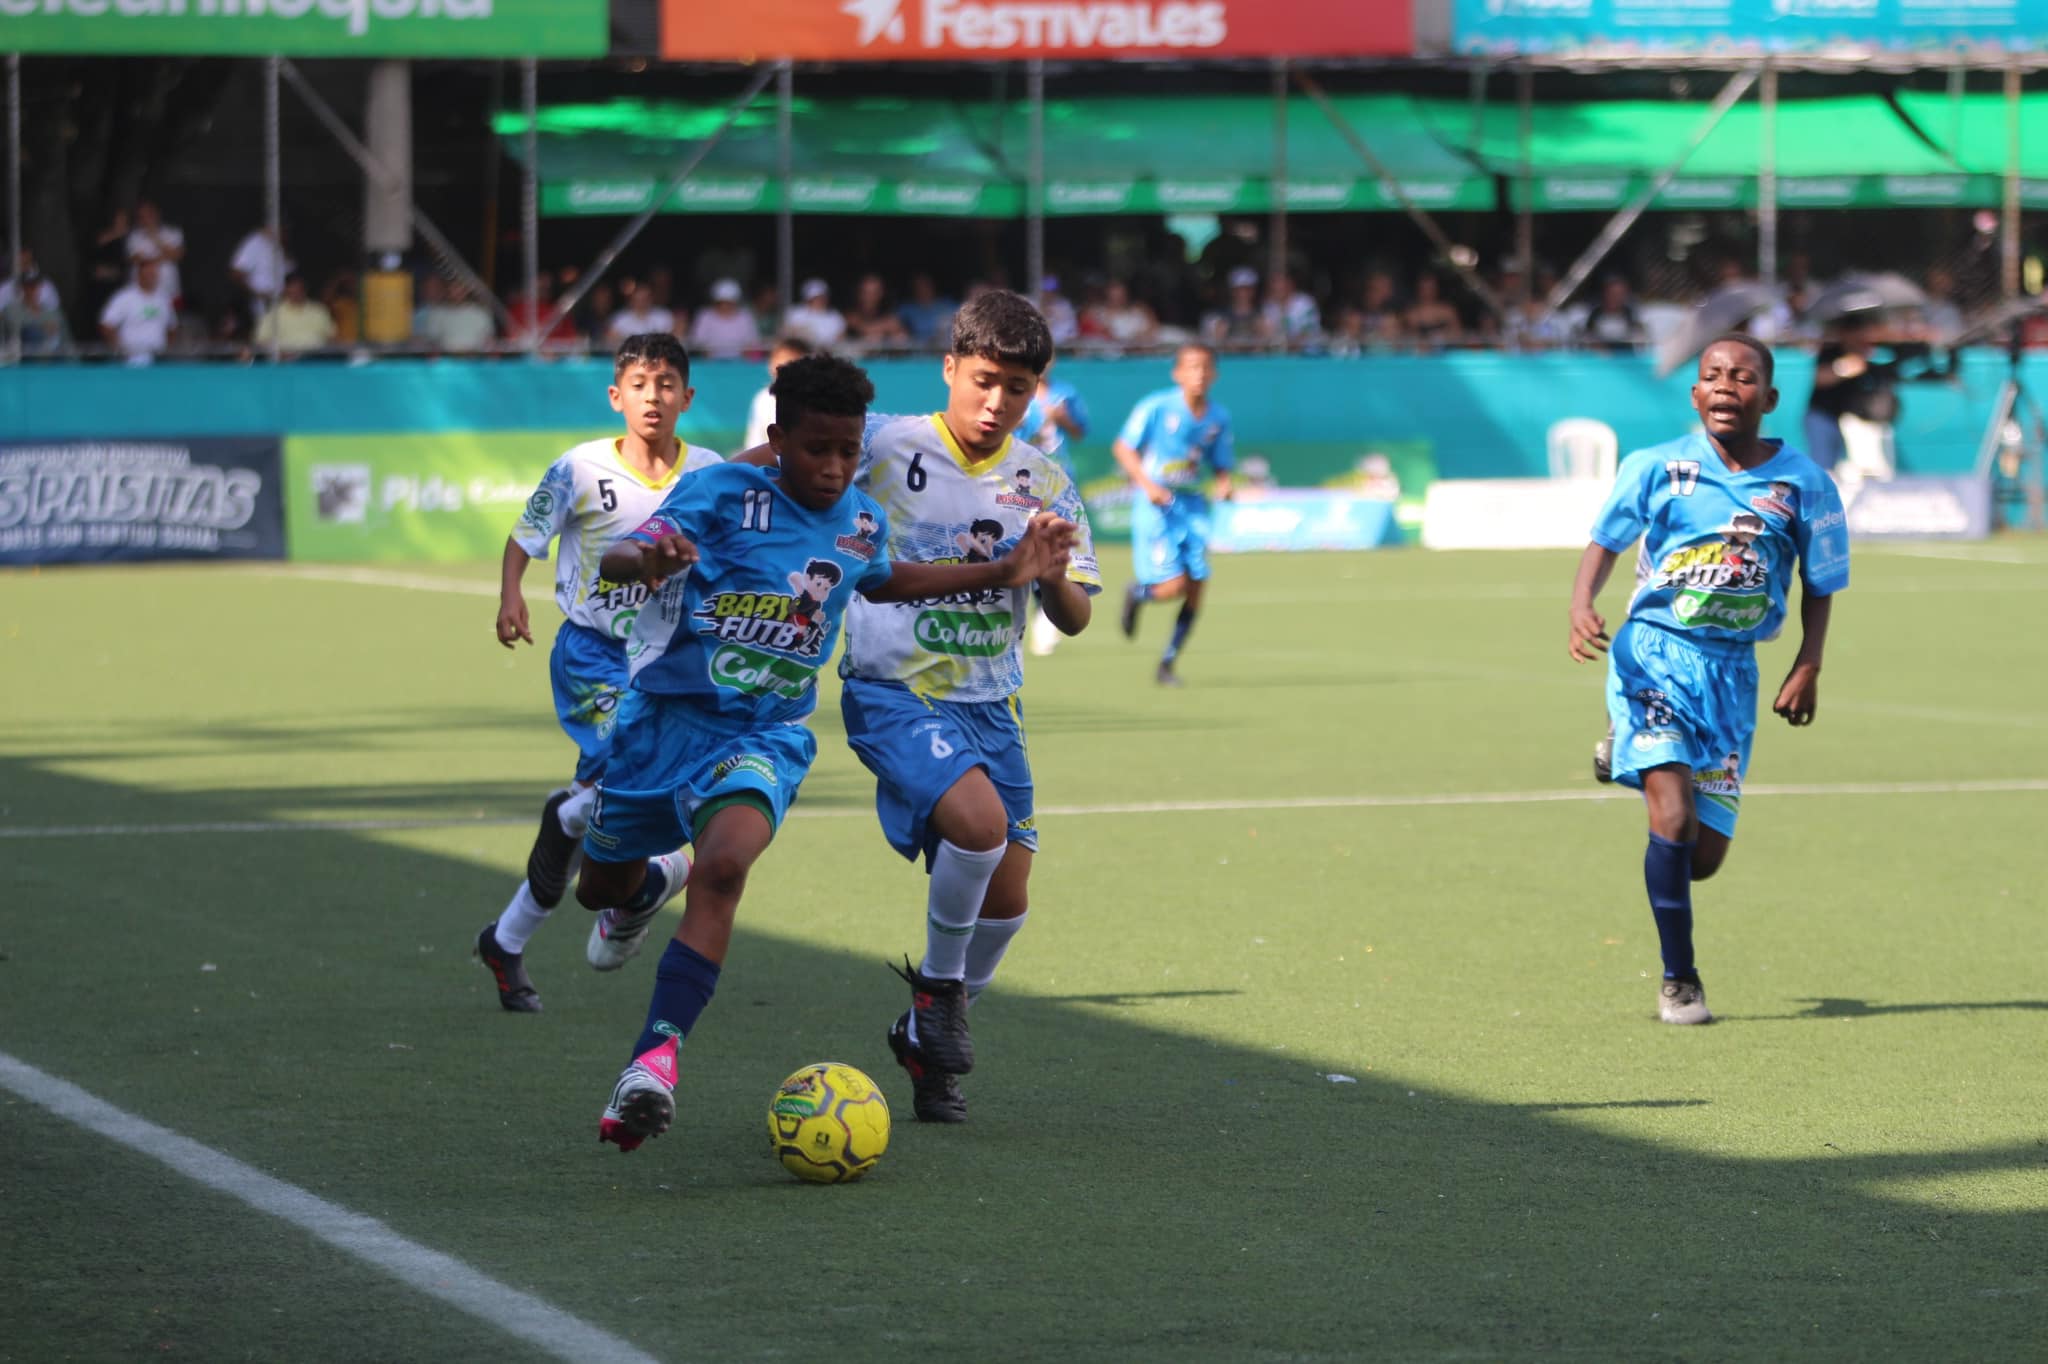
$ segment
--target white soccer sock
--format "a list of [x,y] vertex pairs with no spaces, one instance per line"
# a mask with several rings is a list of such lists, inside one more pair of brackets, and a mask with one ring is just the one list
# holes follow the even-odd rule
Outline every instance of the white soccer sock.
[[958,980],[964,977],[967,950],[988,886],[1007,851],[1007,843],[986,851],[970,852],[941,839],[932,857],[928,891],[927,946],[920,973],[937,979]]
[[1029,912],[1006,919],[979,918],[968,942],[965,967],[965,982],[968,1001],[971,1006],[990,982],[1012,940],[1024,925]]
[[536,902],[528,882],[522,881],[515,895],[497,920],[493,933],[500,947],[509,953],[522,953],[531,937],[552,912]]
[[596,788],[594,784],[574,787],[571,795],[557,808],[557,819],[563,831],[571,837],[580,839],[586,833],[590,809],[596,798]]

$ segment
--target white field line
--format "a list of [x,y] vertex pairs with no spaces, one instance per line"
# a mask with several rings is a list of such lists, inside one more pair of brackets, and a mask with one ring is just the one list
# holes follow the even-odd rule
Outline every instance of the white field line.
[[564,1360],[600,1360],[652,1364],[654,1358],[606,1331],[480,1273],[463,1262],[402,1237],[377,1220],[349,1210],[268,1175],[232,1157],[110,1105],[78,1087],[0,1051],[0,1087],[72,1123],[166,1165],[178,1173],[288,1223],[495,1328]]
[[[1038,817],[1097,817],[1335,809],[1393,809],[1578,803],[1638,799],[1633,790],[1592,786],[1543,790],[1392,795],[1347,795],[1040,806]],[[241,834],[345,833],[461,828],[527,827],[530,815],[505,818],[401,818],[322,821],[232,821],[180,823],[25,826],[0,827],[0,840]],[[2048,778],[1754,785],[1744,793],[1756,797],[1910,796],[1941,794],[1998,794],[2048,792]],[[790,818],[810,819],[870,818],[871,810],[861,807],[792,810]]]
[[480,580],[407,573],[390,570],[333,566],[293,565],[266,570],[262,576],[278,576],[338,583],[472,596],[496,597],[500,594],[497,585]]

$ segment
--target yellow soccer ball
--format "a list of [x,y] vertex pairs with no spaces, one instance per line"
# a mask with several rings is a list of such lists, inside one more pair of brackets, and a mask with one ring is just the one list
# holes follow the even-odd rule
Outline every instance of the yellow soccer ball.
[[884,1094],[864,1072],[843,1063],[823,1062],[804,1066],[781,1083],[771,1103],[767,1119],[771,1149],[785,1168],[804,1181],[824,1183],[850,1182],[866,1175],[885,1153],[890,1133],[890,1114]]

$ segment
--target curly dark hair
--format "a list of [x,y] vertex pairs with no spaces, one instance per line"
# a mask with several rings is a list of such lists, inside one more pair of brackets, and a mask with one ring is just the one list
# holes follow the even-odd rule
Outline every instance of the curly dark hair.
[[673,334],[666,332],[652,332],[629,336],[622,341],[614,357],[614,378],[619,378],[631,365],[642,364],[658,368],[666,365],[676,370],[683,383],[687,386],[690,375],[690,359],[687,349]]
[[955,314],[949,351],[958,358],[973,357],[1022,366],[1034,374],[1042,374],[1052,361],[1055,346],[1045,319],[1035,306],[1017,293],[991,289],[973,298]]
[[1717,344],[1726,343],[1739,344],[1751,350],[1758,356],[1766,385],[1773,382],[1775,361],[1773,352],[1765,342],[1752,334],[1740,331],[1728,331],[1715,336],[1701,353]]
[[837,416],[864,417],[876,391],[864,370],[846,359],[828,354],[813,354],[789,361],[776,372],[769,390],[776,403],[777,424],[787,431],[809,413]]

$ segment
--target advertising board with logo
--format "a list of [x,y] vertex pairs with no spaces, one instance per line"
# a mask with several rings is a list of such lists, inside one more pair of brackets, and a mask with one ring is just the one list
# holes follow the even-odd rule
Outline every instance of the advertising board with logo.
[[275,436],[0,443],[0,564],[41,564],[172,559],[277,559],[285,557],[285,540],[280,481],[280,440]]
[[1906,476],[1881,482],[1867,481],[1842,486],[1850,535],[1857,539],[1985,539],[1992,529],[1992,494],[1989,479],[1974,477],[1946,477]]
[[10,52],[127,55],[276,55],[318,57],[584,57],[604,55],[609,41],[607,0],[111,0],[0,0],[0,48]]
[[2048,0],[1452,0],[1452,43],[1459,52],[1497,55],[1585,51],[1646,52],[1660,51],[1785,52],[1836,50],[2040,51],[2048,47]]
[[500,553],[526,502],[550,464],[565,450],[591,437],[589,432],[452,433],[294,436],[284,443],[290,554],[295,562],[447,561],[491,558]]
[[1217,553],[1268,551],[1358,550],[1379,548],[1396,540],[1395,500],[1319,490],[1274,490],[1253,498],[1212,504],[1212,533],[1208,548]]
[[1413,0],[1353,0],[1334,6],[1314,0],[758,0],[749,4],[711,4],[701,0],[663,0],[662,55],[671,60],[752,61],[767,58],[814,60],[1010,60],[1029,57],[1084,58],[1410,55],[1413,48]]

